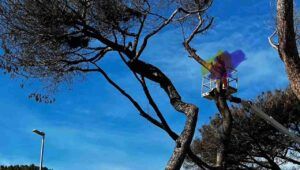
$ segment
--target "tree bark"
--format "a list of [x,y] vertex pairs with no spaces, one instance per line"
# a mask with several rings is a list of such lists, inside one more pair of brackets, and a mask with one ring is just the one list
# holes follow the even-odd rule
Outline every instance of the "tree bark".
[[299,100],[300,100],[300,60],[298,51],[296,43],[296,36],[294,28],[293,9],[293,0],[278,0],[277,3],[277,27],[279,42],[278,51],[281,58],[285,65],[286,71],[293,91]]
[[185,114],[187,118],[184,128],[180,135],[176,141],[176,146],[172,155],[165,169],[168,170],[179,170],[183,163],[192,141],[196,126],[198,113],[198,109],[195,105],[186,103],[181,100],[181,97],[172,83],[166,75],[161,72],[158,68],[150,64],[144,62],[140,60],[134,60],[128,63],[130,69],[136,73],[140,74],[140,75],[149,79],[159,84],[161,87],[167,94],[173,107],[178,111]]
[[221,168],[222,169],[226,169],[226,165],[227,161],[226,162],[228,143],[229,145],[230,140],[230,137],[232,129],[232,116],[229,108],[226,101],[227,99],[225,90],[222,89],[222,88],[219,88],[215,89],[215,101],[218,109],[222,116],[222,123],[221,128],[219,132],[219,138],[221,145],[218,151],[217,152],[217,157],[216,166]]
[[[142,76],[142,80],[140,82],[143,87],[144,92],[149,102],[149,103],[152,107],[161,121],[162,127],[161,126],[157,126],[159,127],[166,131],[169,136],[175,141],[179,138],[179,134],[178,136],[170,127],[164,117],[162,113],[153,99],[147,86],[145,81],[143,77]],[[209,165],[203,161],[198,156],[194,154],[190,147],[189,147],[187,152],[187,156],[201,169],[206,170],[204,169],[208,169],[212,170],[216,168]]]

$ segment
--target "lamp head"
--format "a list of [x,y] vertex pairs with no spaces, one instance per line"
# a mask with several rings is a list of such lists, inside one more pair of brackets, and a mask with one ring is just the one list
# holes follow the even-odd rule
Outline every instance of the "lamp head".
[[36,129],[34,129],[33,132],[41,136],[45,136],[45,133]]

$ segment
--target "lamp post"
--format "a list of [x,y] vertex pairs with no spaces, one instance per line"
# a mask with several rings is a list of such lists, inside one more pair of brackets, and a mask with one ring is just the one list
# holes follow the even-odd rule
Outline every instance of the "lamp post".
[[43,159],[44,149],[45,133],[36,129],[34,129],[33,132],[41,136],[42,136],[41,152],[40,155],[40,163],[39,170],[42,170]]

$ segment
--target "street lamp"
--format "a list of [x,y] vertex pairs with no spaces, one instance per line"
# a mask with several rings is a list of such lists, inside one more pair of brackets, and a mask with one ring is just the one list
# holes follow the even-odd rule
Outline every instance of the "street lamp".
[[40,165],[39,170],[42,170],[43,159],[44,149],[45,133],[36,129],[34,129],[33,132],[41,136],[42,136],[41,152],[40,157]]

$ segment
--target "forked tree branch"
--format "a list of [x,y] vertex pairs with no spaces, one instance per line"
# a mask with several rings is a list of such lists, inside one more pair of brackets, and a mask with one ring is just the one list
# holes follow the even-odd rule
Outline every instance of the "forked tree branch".
[[[144,77],[140,78],[138,77],[137,73],[136,73],[131,70],[134,75],[136,78],[140,83],[143,88],[143,90],[149,102],[149,103],[154,110],[156,114],[159,118],[162,124],[162,127],[159,127],[163,130],[174,140],[176,141],[179,137],[179,135],[174,132],[170,127],[164,117],[161,111],[160,110],[152,97],[150,92],[146,84]],[[187,154],[193,161],[193,162],[201,168],[204,169],[208,169],[213,170],[216,168],[209,165],[203,161],[197,156],[193,153],[190,147],[189,146],[187,153]],[[128,66],[129,66],[125,59],[124,55],[121,53],[119,53],[120,56],[124,63]]]
[[159,27],[155,29],[151,32],[144,37],[146,38],[144,38],[141,46],[134,58],[131,60],[135,60],[138,59],[140,55],[141,55],[145,48],[148,42],[149,38],[150,38],[157,33],[171,22],[178,12],[180,12],[181,8],[179,8],[175,10],[168,19],[163,22]]
[[199,13],[199,20],[198,24],[195,29],[194,29],[190,35],[185,41],[183,44],[186,49],[191,57],[201,65],[211,72],[211,65],[212,64],[208,63],[197,54],[195,49],[193,49],[190,45],[190,43],[195,36],[196,35],[201,33],[209,29],[213,22],[214,18],[211,18],[209,24],[207,24],[204,28],[200,28],[203,26],[203,22],[204,22],[202,18]]
[[199,22],[195,29],[193,31],[190,35],[185,41],[185,43],[189,44],[192,39],[193,39],[196,34],[198,34],[202,33],[210,28],[214,20],[214,18],[211,18],[209,22],[206,26],[202,28],[203,25],[205,21],[200,15],[199,18],[200,16],[199,21]]
[[[188,14],[186,17],[192,14],[196,14],[199,13],[199,14],[204,12],[211,6],[212,2],[212,0],[206,7],[202,9],[198,9],[193,11],[189,11],[181,7],[176,9],[169,17],[170,18],[165,18],[163,22],[161,25],[148,34],[147,34],[143,40],[142,44],[139,50],[133,59],[138,59],[144,50],[148,42],[149,38],[156,34],[171,22],[172,22],[175,16],[180,12],[182,12]],[[207,28],[204,30],[200,32],[202,32],[206,30]],[[182,19],[186,18],[184,17],[180,19]],[[164,18],[165,17],[162,17],[160,18]],[[207,26],[210,27],[210,26],[211,25]]]
[[[160,110],[157,105],[153,99],[149,90],[146,84],[146,82],[144,78],[142,76],[142,84],[144,92],[150,104],[156,113],[163,125],[164,129],[173,140],[177,140],[179,136],[173,131],[172,130],[168,124]],[[193,161],[193,162],[201,168],[203,169],[207,168],[208,169],[215,169],[215,168],[209,165],[203,161],[199,157],[194,154],[190,148],[189,148],[187,152],[187,154]]]
[[176,141],[177,145],[168,164],[166,168],[168,170],[176,170],[180,168],[185,158],[187,152],[190,146],[195,130],[197,119],[198,109],[195,105],[186,103],[181,100],[181,97],[172,83],[167,76],[163,73],[156,67],[150,64],[144,62],[140,60],[134,60],[128,63],[131,70],[146,78],[159,84],[161,87],[167,94],[173,107],[178,111],[185,114],[187,118],[184,128],[178,139]]

